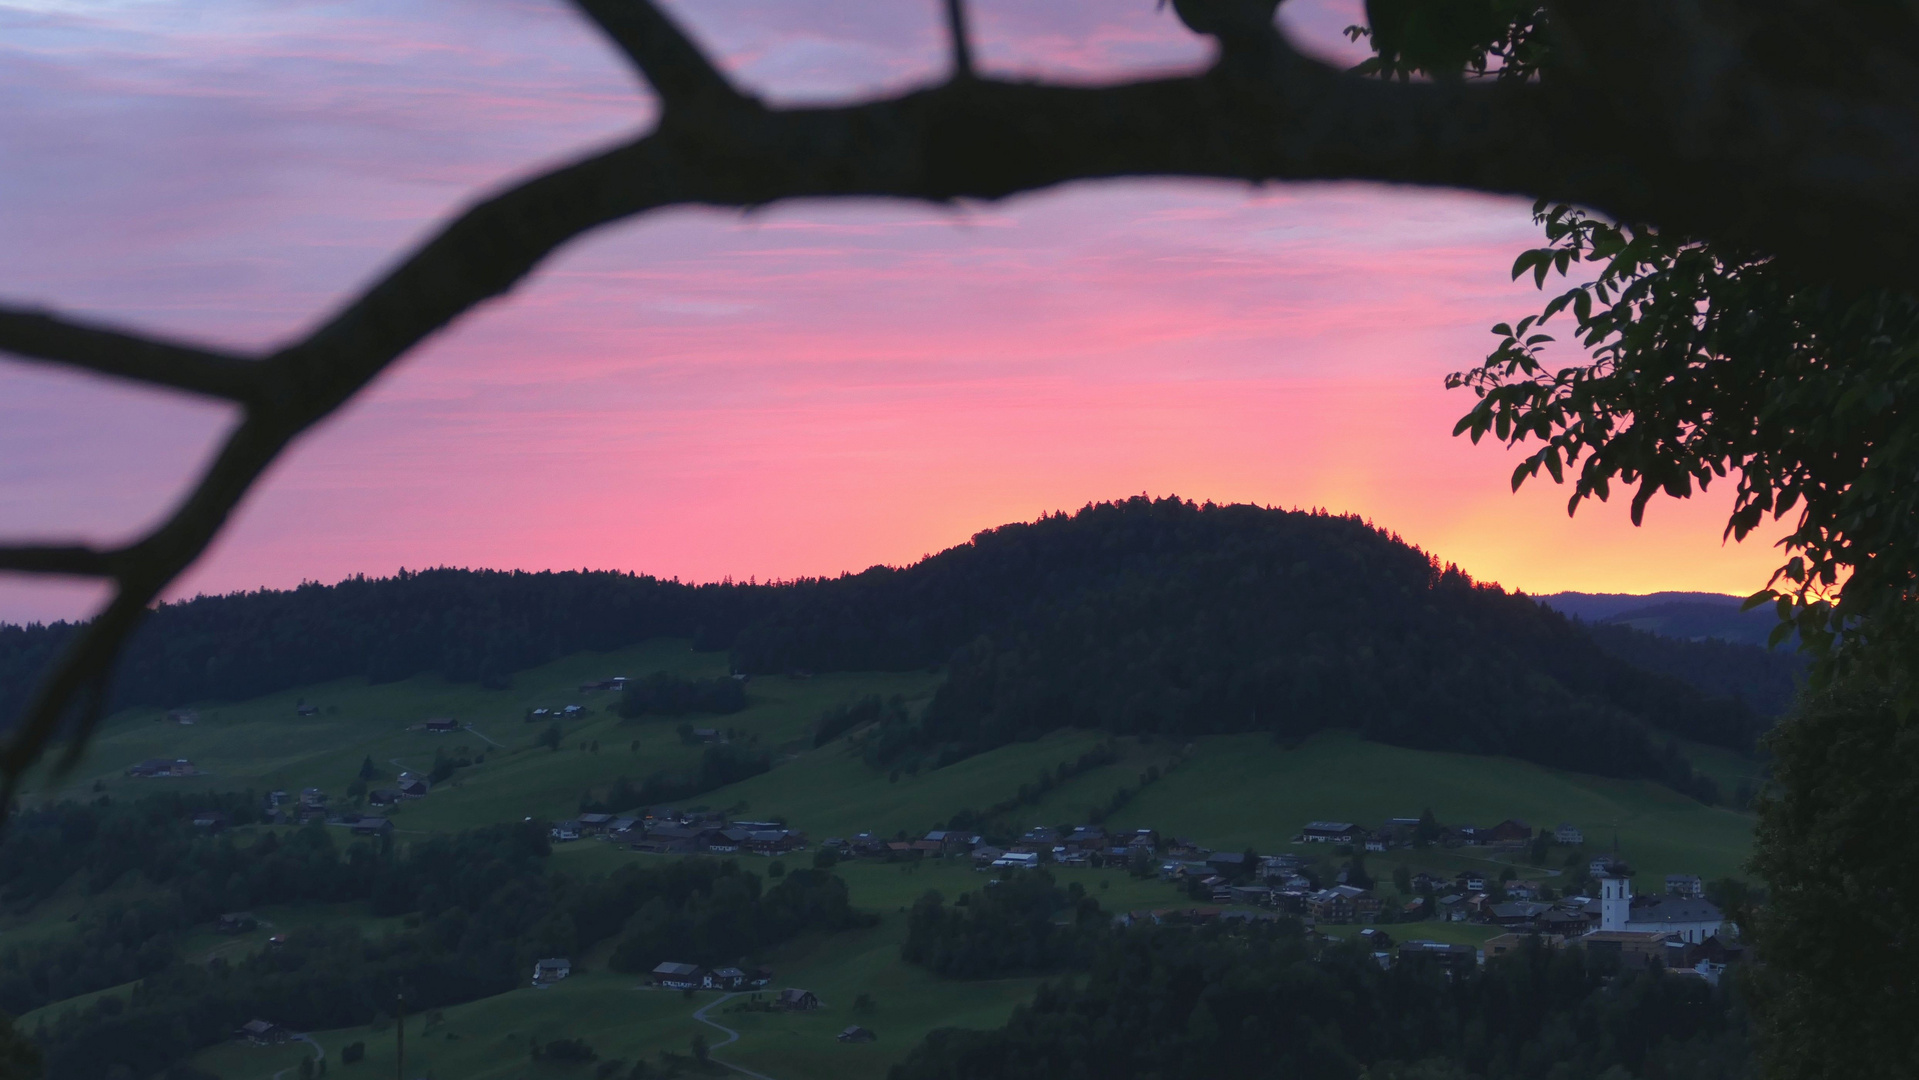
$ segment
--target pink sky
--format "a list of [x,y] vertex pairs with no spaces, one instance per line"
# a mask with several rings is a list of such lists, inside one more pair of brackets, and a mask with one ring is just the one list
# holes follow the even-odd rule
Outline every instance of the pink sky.
[[[1617,502],[1567,518],[1558,488],[1509,494],[1510,453],[1449,437],[1468,400],[1440,385],[1492,343],[1487,326],[1535,310],[1537,295],[1505,272],[1534,234],[1524,202],[1360,185],[1270,186],[1134,181],[1085,184],[957,210],[887,203],[794,203],[753,214],[674,211],[611,228],[570,247],[518,291],[431,342],[292,450],[176,596],[434,565],[631,569],[692,579],[789,577],[911,561],[991,525],[1141,492],[1360,513],[1486,578],[1531,591],[1753,590],[1776,561],[1764,541],[1722,547],[1724,498],[1656,504],[1636,531]],[[561,4],[540,0],[0,2],[0,296],[231,345],[262,348],[298,332],[478,191],[644,125],[651,105],[618,59]],[[165,511],[230,419],[223,408],[0,360],[0,521],[10,536],[125,538]],[[673,6],[740,78],[776,101],[827,101],[935,78],[943,62],[933,0],[683,0]],[[999,71],[1095,78],[1196,65],[1207,51],[1152,1],[975,4],[983,61]],[[78,614],[89,588],[0,579],[0,620]],[[1347,10],[1298,0],[1282,9],[1311,44],[1337,52]]]

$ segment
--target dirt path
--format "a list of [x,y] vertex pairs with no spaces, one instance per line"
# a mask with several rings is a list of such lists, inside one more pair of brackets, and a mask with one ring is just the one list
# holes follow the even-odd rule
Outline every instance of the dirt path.
[[492,739],[471,724],[466,724],[463,729],[480,738],[492,746],[500,748],[505,748],[505,744],[502,744]]
[[[738,1032],[706,1017],[706,1013],[711,1009],[739,995],[735,993],[728,993],[697,1010],[693,1015],[694,1019],[718,1030],[727,1036],[724,1040],[711,1046],[709,1050],[716,1050],[737,1041],[740,1037]],[[742,1074],[760,1080],[772,1080],[772,1078],[740,1066],[714,1058],[715,1062]]]
[[[325,1061],[325,1050],[307,1034],[302,1033],[292,1036],[293,1041],[305,1042],[313,1048],[315,1061]],[[282,1080],[285,1075],[294,1071],[297,1066],[282,1069],[273,1074],[272,1080]]]

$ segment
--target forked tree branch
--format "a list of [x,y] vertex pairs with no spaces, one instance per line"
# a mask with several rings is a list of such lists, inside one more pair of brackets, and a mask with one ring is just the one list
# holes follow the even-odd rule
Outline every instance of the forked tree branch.
[[[662,207],[691,204],[747,208],[796,197],[998,198],[1075,180],[1144,175],[1266,180],[1369,180],[1554,198],[1694,235],[1772,252],[1829,281],[1860,278],[1909,290],[1919,284],[1919,263],[1904,257],[1919,237],[1919,120],[1911,105],[1791,89],[1725,71],[1648,74],[1621,89],[1615,72],[1549,83],[1385,83],[1344,73],[1294,51],[1272,24],[1273,0],[1174,0],[1182,20],[1220,40],[1220,61],[1198,74],[1087,87],[995,80],[974,73],[962,7],[947,3],[955,73],[943,84],[841,107],[770,109],[736,89],[688,37],[649,0],[575,0],[660,93],[662,118],[652,132],[529,180],[469,207],[392,271],[307,335],[260,359],[241,357],[14,309],[0,309],[0,352],[238,402],[245,414],[212,465],[166,521],[139,542],[111,551],[52,545],[0,549],[0,569],[97,577],[115,583],[115,597],[71,642],[29,704],[0,760],[7,796],[71,719],[71,741],[57,768],[72,767],[104,705],[113,662],[149,604],[203,552],[260,474],[300,433],[338,408],[413,346],[489,298],[504,294],[558,247],[593,228]],[[1663,93],[1673,100],[1670,126],[1646,108]],[[1616,0],[1642,16],[1665,0]]]

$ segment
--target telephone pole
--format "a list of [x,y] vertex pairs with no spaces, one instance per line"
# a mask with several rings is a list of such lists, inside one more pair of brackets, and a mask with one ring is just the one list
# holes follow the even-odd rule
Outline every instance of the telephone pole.
[[402,991],[396,993],[396,1037],[397,1043],[396,1066],[396,1080],[404,1080],[404,996]]

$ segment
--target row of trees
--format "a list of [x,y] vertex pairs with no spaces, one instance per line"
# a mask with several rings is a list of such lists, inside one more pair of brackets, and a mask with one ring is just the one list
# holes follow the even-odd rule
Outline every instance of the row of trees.
[[[353,674],[380,681],[426,671],[495,685],[510,672],[562,655],[665,635],[693,636],[700,647],[730,648],[739,671],[951,669],[921,722],[891,703],[857,705],[819,731],[872,722],[866,755],[883,768],[932,766],[1065,725],[1177,736],[1263,729],[1288,738],[1335,725],[1401,745],[1517,756],[1557,767],[1658,780],[1709,798],[1710,783],[1661,755],[1650,729],[1747,751],[1767,720],[1743,702],[1701,694],[1685,678],[1722,686],[1724,664],[1695,649],[1654,675],[1595,646],[1585,630],[1525,599],[1482,585],[1362,521],[1325,515],[1139,498],[992,530],[908,568],[772,585],[688,585],[620,574],[435,571],[162,605],[127,649],[114,690],[118,704],[168,705],[203,698],[237,698]],[[655,676],[630,685],[619,706],[628,716],[731,711],[745,704],[739,682]],[[12,709],[67,626],[0,632],[0,713]],[[1741,662],[1764,665],[1764,653],[1748,649]]]
[[625,686],[617,710],[622,717],[632,718],[652,715],[677,716],[695,713],[728,714],[743,710],[746,706],[744,680],[729,677],[690,679],[669,672],[657,672],[644,678],[629,681]]
[[1089,964],[1108,928],[1108,918],[1077,881],[1062,890],[1046,870],[1007,870],[997,882],[979,890],[962,894],[949,908],[940,892],[929,890],[916,901],[909,912],[907,937],[901,949],[902,959],[952,978],[985,978],[1083,968]]
[[1746,1080],[1751,1070],[1748,1023],[1736,991],[1651,971],[1620,970],[1617,960],[1587,949],[1526,949],[1450,975],[1436,964],[1408,957],[1386,971],[1358,946],[1315,947],[1293,922],[1236,928],[1142,927],[1107,935],[1085,980],[1045,986],[999,1030],[935,1030],[892,1074],[893,1080],[1144,1078],[1159,1080],[1290,1077],[1306,1080],[1537,1080]]
[[768,771],[772,766],[771,753],[728,742],[710,745],[703,751],[696,771],[690,774],[662,770],[645,777],[637,785],[624,776],[616,778],[602,795],[589,793],[581,799],[581,813],[618,813],[633,809],[683,801]]

